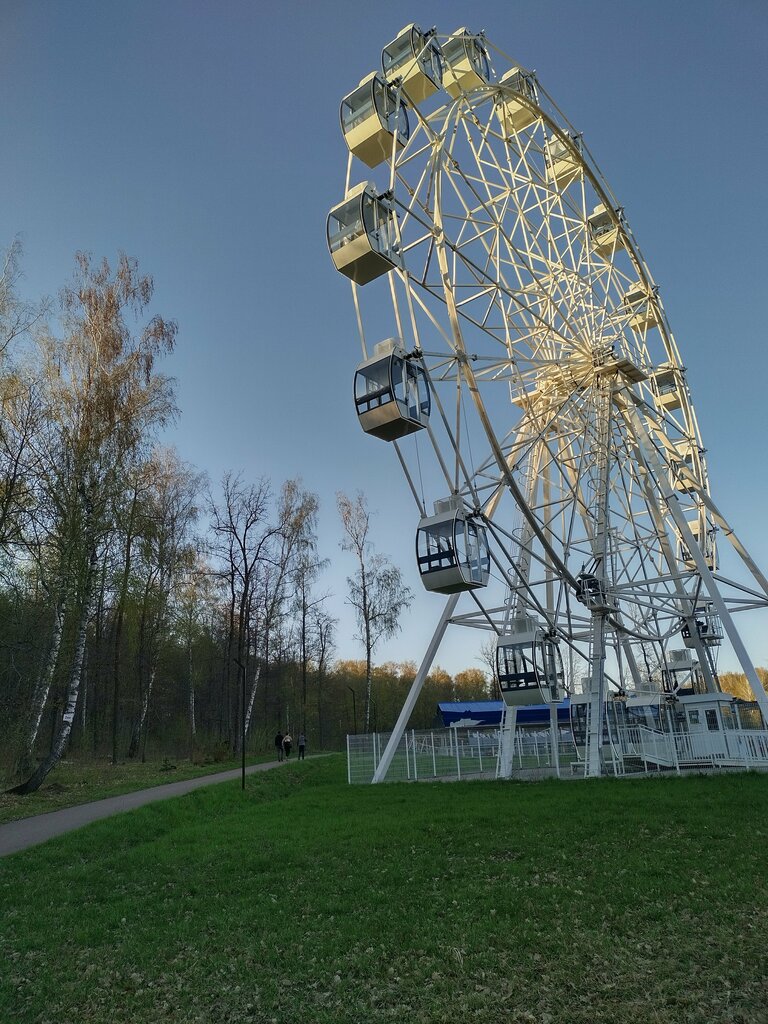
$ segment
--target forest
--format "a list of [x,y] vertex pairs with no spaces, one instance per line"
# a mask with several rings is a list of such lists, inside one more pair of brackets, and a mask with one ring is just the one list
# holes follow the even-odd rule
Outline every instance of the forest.
[[[57,299],[31,303],[19,299],[22,252],[17,241],[5,252],[0,286],[0,769],[19,793],[34,791],[63,756],[122,760],[162,756],[222,760],[242,752],[267,750],[277,729],[305,732],[309,749],[340,749],[347,732],[391,728],[417,667],[410,663],[375,665],[376,642],[394,634],[411,597],[398,569],[374,549],[365,497],[338,495],[339,534],[356,561],[347,596],[359,625],[361,661],[336,660],[336,622],[328,610],[317,540],[318,498],[297,480],[247,479],[234,468],[215,483],[162,442],[163,428],[178,415],[172,379],[162,371],[176,343],[177,323],[152,312],[154,281],[123,253],[112,263],[76,253],[74,276]],[[412,723],[425,728],[434,721],[437,700],[487,697],[487,676],[477,667],[452,677],[436,668],[424,688]]]

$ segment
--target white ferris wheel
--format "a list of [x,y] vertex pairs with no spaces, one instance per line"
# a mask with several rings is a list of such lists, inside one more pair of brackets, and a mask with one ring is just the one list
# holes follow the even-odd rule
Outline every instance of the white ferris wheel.
[[[617,199],[582,141],[532,73],[466,28],[445,36],[410,25],[382,50],[382,69],[369,75],[341,101],[341,130],[349,151],[344,198],[328,215],[328,243],[334,266],[350,280],[363,354],[355,376],[355,407],[363,430],[391,445],[415,500],[416,558],[425,589],[447,597],[441,618],[379,770],[382,779],[448,624],[484,629],[495,638],[499,687],[508,707],[548,702],[583,691],[586,717],[585,774],[599,775],[606,704],[630,690],[718,693],[717,650],[726,636],[768,721],[768,700],[734,623],[733,613],[768,605],[768,583],[710,496],[705,455],[683,364],[656,285]],[[718,542],[731,544],[745,579],[726,578],[718,569]]]

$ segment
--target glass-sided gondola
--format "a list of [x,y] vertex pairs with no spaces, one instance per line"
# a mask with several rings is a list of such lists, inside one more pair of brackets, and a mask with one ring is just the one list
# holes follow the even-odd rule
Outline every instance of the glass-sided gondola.
[[357,366],[354,385],[356,410],[360,424],[365,432],[387,441],[393,441],[424,428],[429,420],[431,398],[424,369],[415,358],[410,358],[395,338],[377,344],[373,356]]
[[392,42],[382,50],[382,67],[386,81],[391,83],[399,78],[402,89],[412,103],[419,104],[435,93],[442,86],[443,64],[441,50],[435,38],[434,29],[424,33],[418,26],[412,24],[405,27]]
[[533,75],[516,66],[501,77],[499,85],[504,87],[501,93],[500,115],[504,132],[507,137],[528,127],[536,121],[539,115],[536,105],[537,97]]
[[497,677],[503,700],[510,706],[528,705],[561,700],[564,690],[564,672],[562,658],[556,638],[550,635],[541,623],[529,616],[511,619],[507,632],[498,637],[496,651]]
[[601,202],[595,206],[588,218],[589,231],[595,248],[601,255],[610,255],[619,249],[625,249],[625,237],[621,227],[621,213],[611,211]]
[[654,289],[650,289],[641,282],[636,282],[626,292],[622,301],[623,306],[629,314],[629,326],[634,330],[640,332],[657,326],[660,321],[660,312]]
[[405,145],[409,136],[409,124],[403,98],[399,96],[396,89],[385,81],[380,74],[374,72],[362,80],[357,88],[342,100],[340,111],[341,125],[345,141],[351,153],[372,168],[391,157],[394,142],[399,150]]
[[435,515],[421,518],[416,537],[417,562],[423,585],[428,591],[450,594],[481,588],[487,585],[490,574],[490,558],[486,527],[473,515],[462,508],[458,499],[451,498],[435,503]]
[[684,385],[683,370],[667,362],[660,364],[653,376],[653,391],[657,406],[664,411],[673,411],[682,408],[682,399],[681,395]]
[[580,153],[581,141],[579,137],[564,137],[558,134],[548,138],[545,144],[545,159],[548,175],[551,181],[557,189],[563,190],[570,184],[583,176],[583,164]]
[[374,185],[370,183],[362,183],[350,190],[343,201],[329,212],[327,223],[327,238],[329,250],[336,269],[359,285],[363,285],[401,265],[394,212],[389,202],[379,196]]
[[467,92],[484,86],[490,81],[491,73],[487,50],[481,36],[471,33],[465,28],[460,28],[442,45],[442,52],[445,63],[445,69],[443,75],[443,85],[451,97],[455,99],[463,92]]

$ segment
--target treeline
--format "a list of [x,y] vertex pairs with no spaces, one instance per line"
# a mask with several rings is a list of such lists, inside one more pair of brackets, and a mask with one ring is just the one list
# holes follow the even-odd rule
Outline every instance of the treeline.
[[[411,597],[396,568],[372,548],[364,499],[339,497],[342,531],[356,561],[347,596],[357,615],[363,662],[336,662],[336,622],[328,610],[317,540],[318,498],[293,479],[275,487],[266,479],[248,481],[232,471],[213,489],[202,474],[158,441],[162,428],[177,414],[173,384],[158,365],[175,347],[176,323],[151,312],[153,282],[132,259],[120,254],[114,267],[78,253],[73,281],[63,289],[58,304],[27,305],[18,299],[19,246],[6,253],[0,288],[0,763],[22,792],[34,790],[66,751],[118,760],[158,754],[221,758],[240,752],[243,734],[249,750],[264,749],[278,728],[306,732],[311,747],[339,747],[347,731],[391,728],[416,668],[409,664],[374,667],[372,656],[378,639],[392,635]],[[422,727],[433,722],[436,700],[484,696],[486,685],[481,671],[470,670],[453,679],[436,669],[423,692],[414,721]]]

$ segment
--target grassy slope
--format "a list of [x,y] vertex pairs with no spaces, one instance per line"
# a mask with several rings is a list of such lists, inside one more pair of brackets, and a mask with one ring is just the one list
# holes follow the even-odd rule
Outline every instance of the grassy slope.
[[517,1021],[544,1024],[665,1024],[768,1021],[768,776],[526,784],[470,783],[348,788],[339,757],[252,777],[245,799],[235,785],[225,784],[106,821],[0,862],[0,1020],[65,1024],[151,1022],[351,1024],[377,1022]]
[[[15,784],[9,781],[0,786],[0,824],[137,790],[240,768],[240,760],[210,763],[203,765],[183,759],[173,761],[171,770],[164,769],[162,762],[146,762],[133,761],[114,765],[109,761],[91,762],[63,761],[51,772],[38,792],[25,796],[18,796],[2,792],[2,788],[9,788]],[[274,754],[247,758],[248,765],[273,760]]]

